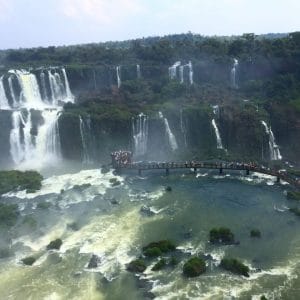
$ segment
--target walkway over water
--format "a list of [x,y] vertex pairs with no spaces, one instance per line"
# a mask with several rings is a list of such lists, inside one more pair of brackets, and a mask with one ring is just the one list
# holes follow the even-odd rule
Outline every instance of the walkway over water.
[[136,162],[120,163],[114,162],[113,166],[116,170],[120,172],[123,170],[137,170],[139,175],[141,175],[142,171],[151,170],[157,170],[161,169],[165,170],[166,175],[169,175],[171,169],[192,169],[196,173],[198,169],[216,169],[220,171],[218,172],[222,175],[224,170],[230,170],[245,171],[246,175],[250,175],[250,172],[255,172],[272,176],[276,177],[278,183],[281,180],[285,181],[299,188],[300,188],[300,180],[295,178],[286,172],[280,171],[249,163],[229,162],[214,162],[191,161],[187,162]]

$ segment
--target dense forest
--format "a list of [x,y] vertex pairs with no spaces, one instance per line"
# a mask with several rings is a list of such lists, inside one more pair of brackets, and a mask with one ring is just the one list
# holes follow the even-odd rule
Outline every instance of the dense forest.
[[[251,33],[232,37],[207,37],[190,33],[125,41],[71,46],[8,50],[0,50],[0,74],[10,69],[30,69],[38,74],[40,69],[63,65],[67,70],[71,88],[76,97],[76,104],[66,103],[63,116],[60,121],[63,125],[61,132],[67,135],[70,128],[78,123],[78,116],[88,116],[98,123],[104,122],[108,130],[115,133],[125,146],[131,129],[128,120],[142,112],[154,117],[159,110],[165,112],[176,130],[180,110],[184,111],[187,117],[197,123],[198,130],[207,129],[208,125],[198,120],[205,118],[211,119],[213,114],[212,105],[220,105],[220,116],[218,121],[225,145],[233,157],[261,158],[261,130],[259,120],[265,120],[271,124],[277,138],[291,158],[296,161],[300,128],[300,32],[286,34],[256,35]],[[193,85],[189,80],[189,75],[186,68],[182,71],[182,81],[178,80],[179,70],[175,70],[175,78],[170,80],[169,68],[178,60],[184,65],[192,63],[193,73]],[[196,140],[200,133],[195,131],[195,123],[190,125],[190,151],[199,154],[199,144],[193,140],[193,135]],[[206,137],[207,144],[200,156],[215,157],[216,151],[212,151],[210,138]],[[232,68],[237,61],[236,82],[232,83]],[[118,89],[117,66],[119,66],[122,83]],[[73,146],[64,155],[77,157],[73,152]],[[233,135],[239,139],[239,143],[235,143],[231,140]],[[140,68],[141,76],[137,76],[137,64]],[[126,128],[127,133],[121,132],[119,128]],[[248,133],[250,126],[253,130],[252,134]]]

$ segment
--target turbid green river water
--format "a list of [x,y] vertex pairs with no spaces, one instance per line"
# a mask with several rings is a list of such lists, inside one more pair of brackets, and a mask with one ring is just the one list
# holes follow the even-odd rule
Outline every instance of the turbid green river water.
[[[286,199],[285,192],[287,185],[275,184],[273,178],[256,176],[244,177],[239,173],[217,176],[214,172],[191,174],[173,173],[167,177],[158,172],[139,177],[132,175],[115,176],[110,172],[102,175],[99,169],[91,169],[68,174],[50,176],[44,180],[42,189],[33,195],[22,192],[6,194],[1,201],[7,203],[17,203],[21,211],[22,219],[27,218],[25,224],[21,222],[7,233],[2,233],[1,244],[10,244],[12,256],[0,260],[0,299],[7,299],[133,299],[147,299],[154,296],[158,299],[259,299],[263,294],[269,299],[300,299],[299,261],[300,251],[299,219],[286,209],[293,204]],[[176,267],[169,267],[157,272],[151,271],[155,259],[141,276],[126,271],[126,264],[141,254],[141,248],[148,243],[168,238],[176,244],[179,263]],[[207,272],[199,277],[188,279],[182,275],[183,264],[190,256],[206,254]],[[208,242],[209,229],[219,226],[226,226],[232,230],[239,245],[216,246]],[[222,270],[218,265],[223,256],[236,257],[251,268],[249,278],[238,276]],[[59,251],[46,251],[46,244],[59,237],[64,242]],[[19,260],[32,254],[38,258],[33,266],[24,266]],[[99,257],[98,268],[88,270],[87,265],[93,253]],[[249,238],[251,228],[258,228],[263,236],[259,239]],[[122,183],[112,188],[109,180],[115,177]],[[41,202],[49,202],[52,206],[43,209],[36,207]],[[165,186],[172,186],[172,192],[165,192]],[[36,221],[29,224],[28,219]]]

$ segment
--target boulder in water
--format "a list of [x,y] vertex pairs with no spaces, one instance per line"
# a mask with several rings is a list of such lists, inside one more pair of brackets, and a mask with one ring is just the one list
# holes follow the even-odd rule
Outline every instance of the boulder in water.
[[172,191],[172,187],[171,186],[167,186],[165,189],[165,191],[170,192]]
[[261,233],[260,230],[256,229],[252,229],[250,232],[250,237],[256,238],[260,238],[261,237]]
[[246,277],[249,277],[249,267],[240,262],[239,260],[235,259],[228,258],[224,258],[221,260],[220,267],[231,272],[238,275],[242,275]]
[[93,254],[88,264],[87,268],[91,269],[93,268],[97,268],[98,264],[99,258],[98,256]]
[[46,250],[59,250],[62,244],[62,240],[61,239],[57,239],[53,241],[52,241],[48,244],[46,248],[48,249]]
[[140,259],[137,259],[131,262],[127,265],[127,270],[131,272],[143,273],[144,272],[146,268],[146,264],[145,264],[144,260]]
[[140,210],[140,212],[144,214],[145,215],[149,216],[153,216],[155,213],[152,211],[151,211],[150,207],[149,207],[145,205],[143,205]]
[[210,236],[210,242],[214,244],[226,244],[226,245],[235,243],[234,239],[234,235],[229,228],[223,227],[219,227],[221,228],[214,228],[211,230],[210,231],[209,238]]
[[198,257],[192,257],[184,264],[183,269],[183,274],[188,277],[194,277],[198,276],[202,274],[206,271],[206,265],[204,260]]
[[32,256],[28,256],[30,257],[23,258],[21,261],[22,261],[24,265],[26,265],[30,266],[34,264],[36,260],[36,258]]

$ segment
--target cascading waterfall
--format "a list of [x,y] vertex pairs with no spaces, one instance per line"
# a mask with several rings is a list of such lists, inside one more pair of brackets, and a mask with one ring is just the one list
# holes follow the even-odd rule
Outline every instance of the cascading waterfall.
[[90,155],[89,139],[91,134],[91,123],[89,117],[87,120],[83,120],[83,119],[80,115],[79,117],[80,133],[82,145],[82,155],[83,155],[82,159],[83,163],[84,163],[88,164],[92,162]]
[[62,72],[63,74],[65,87],[66,95],[66,101],[71,102],[73,103],[74,101],[74,97],[71,91],[69,83],[66,72],[65,68],[62,68]]
[[137,71],[137,79],[141,79],[141,71],[140,66],[138,63],[136,67]]
[[116,67],[117,79],[117,83],[119,89],[121,86],[121,67],[119,66]]
[[237,75],[237,71],[239,63],[237,59],[234,59],[233,68],[232,66],[231,73],[231,84],[233,88],[238,88],[236,77]]
[[178,149],[178,145],[174,134],[172,132],[169,125],[167,118],[164,117],[162,113],[163,112],[159,112],[159,116],[162,120],[163,119],[165,125],[165,129],[168,137],[169,143],[171,147],[172,150],[174,151]]
[[[45,163],[56,163],[61,157],[61,151],[58,121],[62,107],[59,106],[60,102],[74,102],[74,97],[71,92],[65,68],[53,68],[46,70],[41,70],[39,74],[40,82],[40,87],[35,74],[25,70],[10,70],[9,73],[7,90],[9,90],[12,101],[12,128],[10,134],[10,151],[13,162],[20,168],[42,168]],[[43,122],[34,130],[32,130],[33,126],[31,119],[32,110],[40,111]],[[14,75],[17,80],[20,87],[20,97],[17,99],[12,80]],[[3,101],[3,96],[0,100]],[[49,90],[47,93],[47,86]],[[2,77],[1,82],[3,83]]]
[[189,77],[190,83],[192,86],[194,82],[193,79],[193,68],[192,63],[190,60],[188,65],[189,69]]
[[183,65],[182,66],[180,61],[177,61],[175,64],[170,67],[169,68],[169,78],[172,80],[177,78],[177,68],[179,68],[179,80],[181,84],[184,83],[184,70],[185,68],[189,68],[189,82],[192,86],[193,82],[193,69],[191,61],[188,62],[190,63]]
[[6,97],[3,81],[3,76],[1,76],[0,79],[0,109],[10,109],[10,108],[7,97]]
[[148,117],[142,113],[140,114],[139,114],[137,118],[132,118],[132,130],[134,145],[134,155],[136,156],[140,156],[145,155],[147,151],[148,133]]
[[265,121],[261,121],[261,122],[265,129],[265,131],[269,138],[269,144],[270,160],[281,160],[282,158],[279,148],[280,147],[276,144],[274,135],[272,131],[271,126],[269,128]]
[[[212,125],[214,129],[215,132],[217,145],[217,149],[224,149],[223,146],[222,141],[218,127],[216,123],[215,119],[212,119]],[[219,115],[219,107],[218,105],[214,105],[213,108],[214,115]]]
[[222,141],[221,138],[218,127],[217,126],[215,119],[213,119],[212,122],[213,127],[215,132],[217,144],[217,149],[223,149]]
[[8,81],[10,93],[13,103],[12,106],[13,104],[13,108],[16,108],[18,106],[18,102],[14,91],[13,84],[13,76],[11,76],[13,75],[9,76]]
[[183,115],[183,111],[181,108],[180,113],[180,126],[181,130],[184,140],[185,147],[187,147],[187,142],[186,129],[184,124]]
[[171,80],[174,79],[176,79],[177,75],[177,67],[178,67],[182,64],[180,63],[182,62],[178,61],[176,62],[170,67],[169,68],[169,76]]

